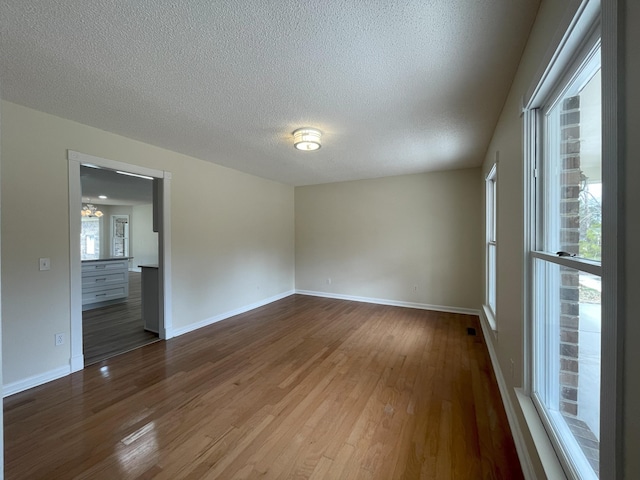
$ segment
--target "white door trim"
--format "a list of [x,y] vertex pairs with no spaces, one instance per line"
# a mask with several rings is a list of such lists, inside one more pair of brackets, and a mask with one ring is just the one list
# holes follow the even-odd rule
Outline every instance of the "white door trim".
[[170,206],[171,172],[148,168],[68,150],[69,198],[70,252],[70,298],[71,320],[70,336],[71,354],[70,363],[72,373],[84,368],[83,342],[82,335],[82,306],[80,233],[81,229],[81,218],[79,214],[82,204],[80,173],[80,165],[88,165],[115,170],[121,170],[141,175],[162,179],[162,199],[160,203],[159,262],[161,273],[159,334],[162,339],[172,338],[171,268],[171,229]]

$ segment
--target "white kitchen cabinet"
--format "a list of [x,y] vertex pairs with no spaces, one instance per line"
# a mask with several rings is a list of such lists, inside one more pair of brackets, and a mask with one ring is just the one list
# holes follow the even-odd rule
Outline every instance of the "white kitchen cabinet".
[[82,300],[83,310],[100,307],[104,304],[116,303],[127,299],[129,292],[129,278],[128,269],[129,257],[119,257],[114,258],[95,260],[88,260],[82,261]]

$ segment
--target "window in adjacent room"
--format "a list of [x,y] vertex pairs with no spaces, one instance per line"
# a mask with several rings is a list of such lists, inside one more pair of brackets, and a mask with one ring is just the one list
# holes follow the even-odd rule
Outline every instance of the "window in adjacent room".
[[82,217],[81,222],[81,260],[88,260],[100,258],[100,218],[96,217]]

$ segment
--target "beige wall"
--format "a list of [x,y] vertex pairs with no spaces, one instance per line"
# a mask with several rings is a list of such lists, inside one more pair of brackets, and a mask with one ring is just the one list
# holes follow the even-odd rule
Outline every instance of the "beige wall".
[[[542,64],[544,56],[563,16],[567,5],[565,2],[543,1],[510,92],[497,125],[484,162],[482,178],[486,177],[498,156],[497,255],[497,312],[498,334],[493,340],[503,370],[508,372],[510,359],[515,360],[514,377],[507,379],[510,387],[522,385],[523,352],[524,278],[524,196],[523,175],[524,155],[522,109],[522,99],[529,89],[538,69]],[[484,203],[484,181],[482,181],[483,193],[478,196],[477,202]],[[485,284],[485,277],[482,273],[479,278]]]
[[[70,351],[69,258],[68,179],[67,149],[141,166],[172,172],[171,192],[172,250],[172,311],[174,328],[181,328],[294,289],[294,192],[292,187],[265,180],[3,101],[2,150],[2,322],[4,349],[3,367],[5,385],[69,365]],[[38,270],[38,257],[51,257],[51,271],[42,272]],[[60,347],[54,347],[54,333],[66,332],[67,343]]]
[[[493,344],[513,405],[519,405],[513,388],[523,386],[524,368],[524,275],[525,256],[524,245],[524,154],[522,108],[522,99],[529,89],[537,72],[542,65],[544,57],[564,15],[568,2],[543,1],[522,58],[508,97],[498,122],[483,165],[483,179],[488,172],[498,156],[497,255],[497,335],[488,337],[487,341]],[[520,410],[517,406],[515,410],[537,478],[546,478],[530,434]],[[484,193],[478,196],[478,202],[484,202]],[[482,273],[479,278],[485,285],[485,277]]]
[[481,222],[479,169],[462,170],[301,187],[295,188],[296,256],[296,288],[302,290],[450,307],[478,309],[481,301],[479,279],[481,266],[479,244],[481,237]]

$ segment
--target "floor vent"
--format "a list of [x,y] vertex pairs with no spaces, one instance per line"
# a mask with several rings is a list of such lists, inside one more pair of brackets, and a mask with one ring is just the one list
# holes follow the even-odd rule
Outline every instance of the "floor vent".
[[476,332],[475,328],[468,327],[467,330],[467,334],[470,336],[476,336]]

